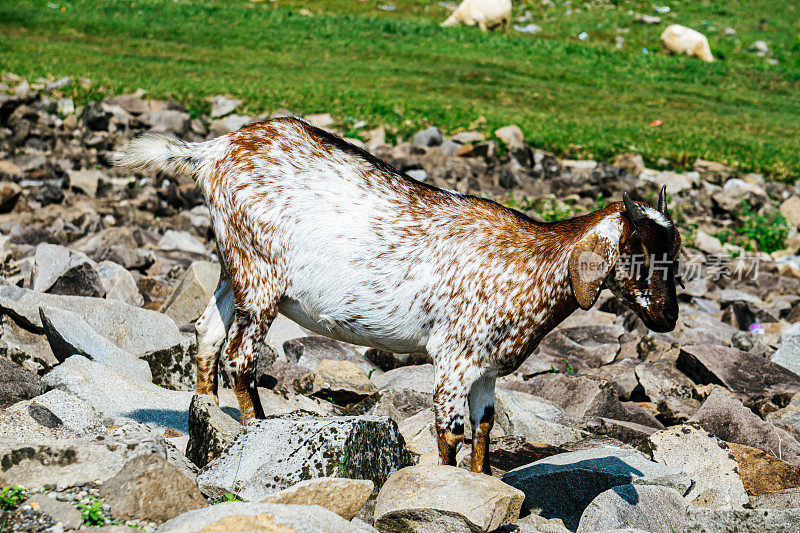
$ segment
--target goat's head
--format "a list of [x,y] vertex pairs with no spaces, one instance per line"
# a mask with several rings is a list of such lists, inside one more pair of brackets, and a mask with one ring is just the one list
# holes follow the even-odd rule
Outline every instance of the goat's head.
[[641,318],[646,326],[653,331],[665,332],[674,330],[678,315],[678,308],[675,282],[681,283],[677,273],[677,263],[681,240],[678,232],[669,215],[667,208],[666,187],[662,187],[657,209],[631,200],[627,193],[623,194],[623,223],[621,233],[606,231],[602,222],[576,246],[570,259],[570,274],[573,292],[581,308],[587,309],[592,306],[603,286],[608,288]]

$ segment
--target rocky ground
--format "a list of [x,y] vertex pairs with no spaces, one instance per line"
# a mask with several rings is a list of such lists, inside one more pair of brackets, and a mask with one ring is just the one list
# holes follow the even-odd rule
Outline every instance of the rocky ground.
[[[649,531],[797,531],[800,523],[800,241],[800,189],[699,159],[693,172],[645,169],[636,154],[622,154],[613,165],[548,154],[526,144],[518,127],[502,128],[492,140],[468,130],[446,138],[433,127],[391,147],[384,143],[384,130],[359,131],[355,142],[416,178],[439,186],[490,197],[545,220],[577,214],[619,199],[623,190],[651,202],[661,184],[668,184],[673,215],[683,231],[686,288],[679,291],[682,312],[675,332],[652,335],[632,313],[605,294],[593,311],[576,313],[552,332],[520,370],[498,382],[492,477],[464,470],[470,442],[459,452],[462,468],[437,466],[432,404],[433,367],[425,357],[383,353],[316,337],[282,317],[272,326],[259,363],[258,383],[267,419],[242,429],[234,395],[223,387],[220,406],[193,393],[195,343],[193,325],[215,288],[219,274],[209,216],[192,184],[166,176],[138,176],[109,166],[114,149],[137,132],[153,130],[198,140],[226,133],[261,117],[236,116],[236,100],[216,98],[211,116],[191,117],[178,102],[148,100],[141,94],[109,98],[78,108],[58,92],[65,85],[89,80],[23,80],[6,73],[0,91],[0,475],[1,531],[129,530],[129,525],[148,531],[598,531],[627,528]],[[336,125],[331,116],[306,117],[323,128]]]

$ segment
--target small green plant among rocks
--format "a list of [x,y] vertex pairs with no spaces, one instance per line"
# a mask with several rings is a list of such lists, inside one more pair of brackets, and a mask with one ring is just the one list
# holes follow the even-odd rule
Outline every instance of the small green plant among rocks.
[[16,507],[26,499],[27,491],[26,489],[17,485],[4,487],[0,493],[0,507],[4,511],[10,510]]
[[[759,211],[754,209],[743,199],[742,204],[742,212],[738,220],[738,224],[730,229],[725,229],[712,234],[722,243],[736,244],[748,251],[755,251],[756,248],[762,252],[771,253],[785,248],[790,228],[789,224],[782,214],[776,209],[761,208]],[[687,246],[694,244],[687,239]]]
[[[741,227],[735,231],[748,239],[756,242],[760,250],[769,253],[783,249],[790,230],[788,222],[777,209],[769,213],[764,209],[757,211],[753,210],[747,203],[743,201],[743,212],[741,218]],[[750,249],[749,242],[745,244],[745,248]]]
[[106,524],[107,520],[102,508],[104,501],[90,496],[91,504],[78,503],[77,508],[82,511],[82,516],[84,524],[88,526],[101,526]]
[[238,501],[242,501],[236,494],[229,492],[224,492],[221,499],[212,503],[213,505],[226,502]]

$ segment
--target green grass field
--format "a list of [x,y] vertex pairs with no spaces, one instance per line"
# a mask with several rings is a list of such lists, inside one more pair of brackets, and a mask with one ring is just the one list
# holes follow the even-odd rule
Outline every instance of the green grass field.
[[[208,111],[207,96],[224,93],[244,99],[244,111],[256,114],[282,107],[301,113],[330,112],[344,124],[364,118],[371,125],[386,124],[403,137],[431,123],[451,132],[466,129],[480,117],[487,119],[479,128],[489,133],[499,126],[516,122],[535,146],[561,153],[607,159],[622,151],[640,151],[650,164],[665,156],[675,168],[688,165],[699,156],[794,182],[800,174],[800,3],[759,0],[655,2],[672,8],[658,27],[633,23],[633,12],[655,14],[652,2],[572,2],[570,15],[562,0],[547,7],[538,0],[529,2],[534,22],[544,28],[540,34],[484,34],[473,28],[439,28],[448,11],[433,0],[278,0],[274,2],[171,0],[0,0],[0,69],[33,78],[41,76],[89,77],[97,84],[87,92],[75,85],[67,92],[80,101],[97,93],[117,94],[143,88],[153,97],[172,97],[188,104],[194,112]],[[709,64],[690,58],[668,56],[659,51],[658,35],[672,21],[704,31],[720,61]],[[746,50],[758,38],[771,44],[775,66]],[[621,50],[614,46],[618,28],[628,28]],[[726,25],[735,28],[737,36],[723,35]],[[515,17],[524,11],[522,3],[515,2]],[[379,6],[393,4],[395,11],[379,10]],[[649,126],[657,118],[665,123],[659,127]]]

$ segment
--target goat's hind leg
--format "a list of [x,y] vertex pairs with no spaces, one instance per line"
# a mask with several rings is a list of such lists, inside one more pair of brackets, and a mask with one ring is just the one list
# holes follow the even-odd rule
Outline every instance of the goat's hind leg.
[[258,354],[269,327],[277,314],[277,306],[254,313],[237,309],[235,319],[229,331],[229,341],[224,350],[223,359],[234,379],[234,390],[239,404],[242,420],[245,424],[255,419],[263,419],[265,416],[256,387],[255,370]]
[[206,309],[196,323],[198,346],[196,358],[197,364],[197,376],[196,391],[200,394],[205,394],[210,396],[219,404],[217,394],[219,381],[218,376],[217,364],[222,347],[232,322],[235,309],[234,297],[230,284],[223,275],[213,296]]

